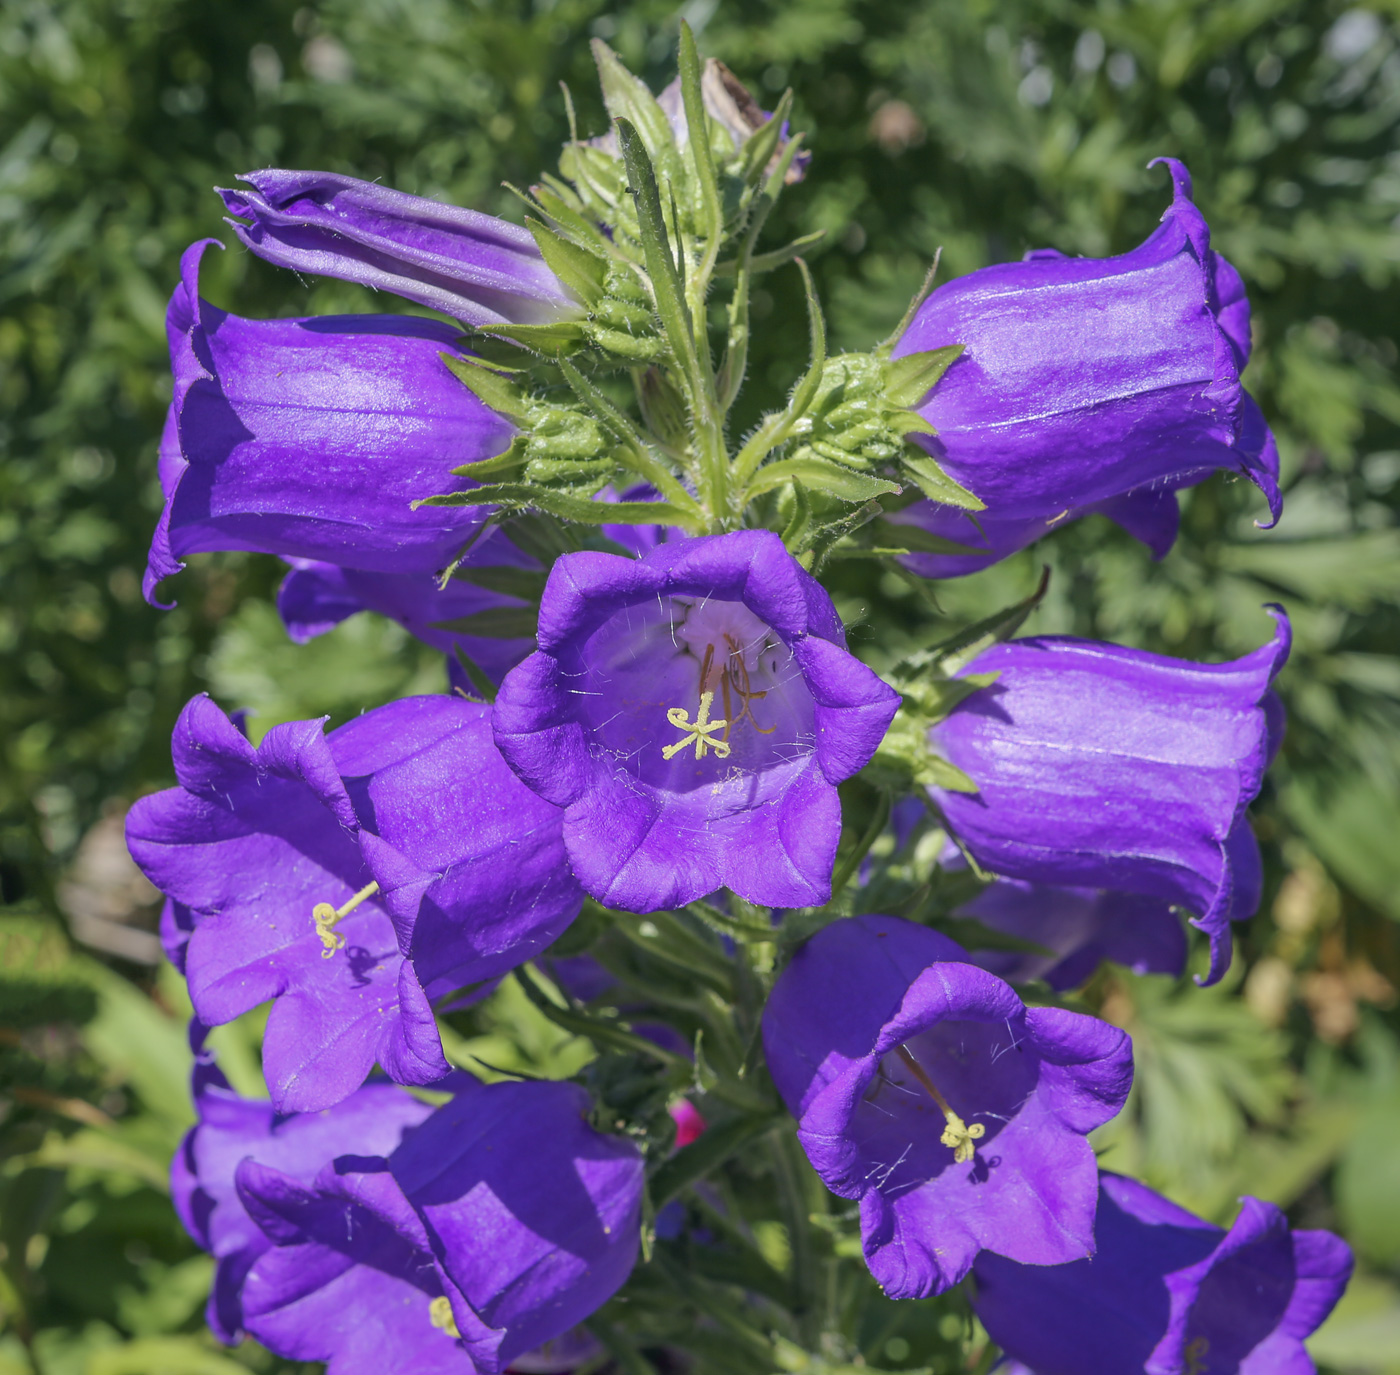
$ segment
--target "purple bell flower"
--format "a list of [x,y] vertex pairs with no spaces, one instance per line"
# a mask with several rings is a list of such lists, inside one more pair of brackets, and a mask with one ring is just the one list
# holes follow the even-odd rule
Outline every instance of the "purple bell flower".
[[1138,490],[1186,486],[1221,468],[1245,473],[1265,493],[1273,522],[1281,511],[1277,452],[1258,408],[1241,387],[1240,375],[1249,355],[1249,307],[1238,272],[1210,247],[1208,225],[1191,200],[1191,178],[1179,161],[1163,159],[1172,174],[1175,196],[1158,229],[1133,252],[1109,259],[1071,259],[1053,251],[1034,252],[1026,261],[981,269],[940,288],[930,296],[895,349],[896,356],[958,344],[966,347],[918,410],[939,432],[919,439],[951,476],[985,502],[992,521],[1051,521]]
[[565,1334],[611,1297],[631,1273],[639,1249],[643,1174],[642,1156],[629,1142],[600,1134],[588,1125],[590,1101],[580,1086],[558,1082],[504,1082],[463,1092],[439,1110],[389,1159],[392,1175],[423,1222],[463,1343],[479,1375],[496,1375],[517,1357]]
[[559,813],[520,784],[494,749],[486,706],[445,695],[393,701],[324,736],[320,720],[274,727],[256,750],[210,700],[196,697],[181,714],[172,745],[178,787],[138,801],[128,816],[128,845],[138,865],[171,900],[164,932],[175,943],[191,928],[183,963],[197,1017],[212,1026],[274,999],[264,1041],[264,1071],[278,1111],[314,1111],[352,1093],[376,1062],[397,1083],[432,1083],[447,1073],[430,1000],[499,975],[550,944],[578,913],[582,898],[564,859]]
[[1105,959],[1127,967],[1139,974],[1157,973],[1180,976],[1186,965],[1188,947],[1183,925],[1168,901],[1138,894],[1079,888],[1066,888],[1000,878],[954,914],[959,917],[971,918],[1000,933],[1047,948],[1047,955],[1028,951],[973,949],[969,958],[979,966],[1015,984],[1040,979],[1059,992],[1081,987]]
[[1230,664],[1204,665],[1111,645],[1065,637],[1033,637],[995,645],[968,664],[965,673],[999,673],[997,682],[965,699],[929,735],[934,748],[978,784],[976,794],[930,789],[956,835],[981,865],[998,875],[1066,887],[1100,888],[1140,894],[1193,909],[1193,922],[1211,937],[1212,956],[1208,982],[1219,978],[1230,961],[1230,922],[1252,915],[1259,901],[1260,857],[1245,815],[1282,737],[1282,708],[1269,686],[1289,654],[1288,618],[1274,607],[1277,630],[1270,644]]
[[1194,1216],[1134,1180],[1104,1173],[1100,1187],[1095,1257],[1054,1268],[1030,1267],[986,1253],[977,1260],[974,1306],[991,1337],[1034,1375],[1243,1375],[1315,1375],[1302,1341],[1324,1321],[1345,1288],[1352,1269],[1352,1253],[1339,1238],[1325,1231],[1292,1231],[1276,1206],[1248,1197],[1229,1232]]
[[799,951],[771,993],[763,1018],[764,1042],[772,1078],[799,1124],[799,1138],[816,1172],[836,1195],[859,1201],[864,1255],[874,1277],[891,1298],[927,1297],[961,1281],[982,1249],[1038,1266],[1062,1264],[1092,1254],[1097,1178],[1094,1153],[1084,1137],[1121,1110],[1132,1080],[1131,1044],[1126,1033],[1091,1017],[1051,1008],[1028,1008],[1005,982],[970,964],[960,946],[927,928],[894,917],[864,916],[826,926]]
[[546,323],[580,313],[576,302],[546,264],[530,232],[497,217],[400,192],[352,177],[322,172],[266,169],[238,176],[248,189],[219,189],[235,233],[246,248],[273,264],[300,272],[341,279],[396,294],[473,325]]
[[219,550],[251,550],[391,573],[432,572],[449,564],[489,512],[480,507],[412,507],[424,495],[473,486],[451,469],[501,453],[513,429],[452,375],[439,355],[464,353],[452,326],[418,317],[384,315],[255,321],[231,315],[198,298],[198,269],[208,239],[186,250],[168,318],[176,393],[161,445],[160,473],[166,502],[152,545],[143,589],[151,601],[159,579],[179,571],[186,554]]
[[[241,1161],[249,1160],[280,1171],[294,1181],[310,1186],[325,1163],[346,1150],[368,1155],[388,1155],[405,1134],[433,1110],[396,1087],[381,1084],[362,1088],[328,1110],[280,1117],[268,1102],[243,1098],[234,1093],[207,1055],[199,1056],[195,1074],[197,1125],[187,1133],[171,1165],[172,1196],[178,1215],[192,1238],[217,1261],[207,1312],[208,1325],[220,1340],[230,1345],[240,1340],[245,1328],[241,1293],[250,1268],[273,1245],[248,1213],[235,1187],[234,1174]],[[203,1028],[195,1026],[196,1036],[202,1040]]]
[[827,900],[841,822],[836,785],[870,760],[898,706],[899,696],[845,650],[843,629],[828,596],[770,531],[751,530],[661,544],[637,560],[586,551],[563,556],[554,565],[541,602],[537,652],[506,676],[493,712],[497,744],[510,765],[537,794],[566,809],[563,834],[575,875],[590,894],[612,906],[643,912],[684,904],[726,885],[753,903],[800,907]]

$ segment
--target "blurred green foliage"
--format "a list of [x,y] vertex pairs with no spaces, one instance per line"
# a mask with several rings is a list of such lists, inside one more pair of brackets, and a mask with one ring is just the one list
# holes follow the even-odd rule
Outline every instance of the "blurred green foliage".
[[[166,586],[181,604],[163,613],[142,604],[139,578],[157,509],[154,446],[169,393],[162,313],[185,244],[223,229],[212,187],[255,165],[328,168],[512,216],[503,180],[524,184],[553,163],[566,130],[559,80],[571,85],[586,131],[603,125],[585,39],[601,35],[656,86],[670,77],[679,15],[768,102],[790,84],[816,158],[808,181],[780,204],[773,241],[822,228],[830,237],[812,264],[838,346],[865,348],[891,327],[939,248],[945,277],[1048,243],[1072,254],[1124,251],[1150,230],[1168,197],[1154,155],[1184,157],[1220,247],[1244,273],[1255,307],[1256,352],[1247,380],[1279,433],[1288,503],[1279,529],[1260,533],[1254,489],[1219,476],[1183,497],[1183,539],[1161,565],[1097,518],[938,594],[943,614],[964,620],[1027,592],[1044,561],[1055,575],[1032,629],[1087,634],[1208,660],[1252,649],[1267,633],[1260,603],[1279,599],[1292,612],[1298,648],[1280,684],[1290,712],[1289,738],[1255,814],[1269,869],[1265,908],[1244,930],[1232,983],[1212,992],[1104,970],[1083,997],[1136,1035],[1139,1080],[1128,1112],[1104,1133],[1106,1159],[1220,1219],[1245,1188],[1352,1239],[1364,1272],[1313,1348],[1336,1371],[1400,1372],[1400,1044],[1393,1006],[1400,970],[1400,425],[1400,5],[1288,0],[706,0],[606,4],[601,0],[242,0],[8,0],[0,10],[0,882],[0,1375],[179,1375],[285,1368],[249,1345],[228,1356],[201,1329],[209,1265],[185,1240],[164,1197],[166,1163],[189,1117],[180,980],[152,973],[139,938],[108,941],[106,964],[70,939],[150,916],[112,846],[123,804],[168,780],[168,736],[177,708],[196,690],[257,711],[253,732],[297,715],[344,717],[390,696],[439,686],[439,664],[394,627],[362,616],[303,650],[289,646],[266,602],[279,574],[271,559],[209,556]],[[207,262],[205,288],[218,303],[252,316],[402,307],[337,283],[302,283],[234,249]],[[759,290],[745,424],[790,385],[805,361],[805,319],[794,271]],[[568,1072],[580,1062],[503,993],[453,1049],[502,1067]],[[911,594],[903,582],[846,565],[831,585],[848,620],[897,624]],[[872,1335],[871,1362],[896,1370],[943,1363],[948,1332]],[[220,1032],[223,1063],[245,1092],[257,1086],[256,1026]],[[853,642],[875,663],[903,647],[856,627]],[[758,1238],[770,1265],[785,1264],[778,1235]]]

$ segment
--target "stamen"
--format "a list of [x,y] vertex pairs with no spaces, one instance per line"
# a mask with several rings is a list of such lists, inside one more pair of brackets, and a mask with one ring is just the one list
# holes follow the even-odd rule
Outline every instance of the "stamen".
[[443,1331],[453,1339],[460,1339],[461,1334],[455,1322],[450,1300],[444,1294],[431,1299],[429,1311],[430,1320],[433,1327]]
[[703,759],[711,749],[720,758],[727,758],[731,752],[731,746],[722,739],[717,740],[710,737],[727,726],[727,720],[710,721],[709,714],[714,698],[713,690],[702,693],[695,721],[691,722],[685,708],[673,707],[667,710],[667,720],[674,727],[687,732],[683,739],[663,749],[663,758],[668,761],[693,744],[695,748],[697,760]]
[[1203,1336],[1199,1336],[1186,1346],[1183,1353],[1187,1364],[1186,1375],[1206,1375],[1208,1368],[1205,1359],[1209,1352],[1210,1346],[1209,1338]]
[[345,937],[334,930],[338,921],[347,915],[369,898],[379,892],[378,882],[373,880],[338,909],[328,902],[317,903],[313,908],[312,915],[317,935],[323,944],[322,959],[329,959],[346,945]]
[[975,1141],[985,1136],[985,1125],[976,1122],[970,1126],[954,1111],[921,1066],[905,1046],[901,1045],[897,1049],[898,1054],[921,1085],[935,1102],[945,1116],[946,1126],[940,1138],[942,1144],[954,1150],[955,1163],[962,1164],[972,1160],[976,1152]]
[[773,734],[778,727],[763,728],[759,725],[750,708],[751,701],[766,698],[768,690],[752,691],[750,676],[739,645],[727,633],[725,637],[729,652],[723,678],[725,697],[726,716],[730,716],[730,704],[729,693],[732,680],[735,693],[741,700],[742,706],[738,716],[731,718],[724,739],[728,739],[731,730],[747,717],[755,732],[761,734]]

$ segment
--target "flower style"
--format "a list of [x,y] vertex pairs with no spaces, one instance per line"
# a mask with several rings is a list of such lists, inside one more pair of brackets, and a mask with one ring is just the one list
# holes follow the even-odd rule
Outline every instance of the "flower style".
[[460,1094],[434,1114],[389,1160],[393,1176],[422,1221],[451,1305],[451,1316],[478,1375],[496,1375],[522,1353],[560,1337],[604,1303],[626,1281],[638,1254],[643,1180],[642,1157],[630,1143],[600,1134],[588,1125],[589,1098],[580,1086],[558,1082],[499,1083]]
[[144,586],[149,601],[160,579],[179,571],[185,554],[218,550],[252,550],[390,573],[431,572],[449,564],[488,513],[481,507],[412,507],[424,493],[469,488],[471,480],[452,476],[452,469],[501,453],[509,443],[512,427],[451,375],[440,354],[464,355],[454,328],[418,317],[382,315],[255,321],[213,308],[198,296],[199,262],[211,239],[188,248],[167,318],[176,391],[161,448],[161,478],[166,503],[153,540]]
[[637,560],[585,551],[559,558],[546,585],[539,618],[538,651],[506,677],[494,707],[495,740],[510,766],[538,795],[565,808],[564,836],[573,870],[588,893],[613,906],[643,912],[680,905],[727,885],[750,901],[784,907],[826,901],[841,821],[836,785],[868,762],[898,707],[899,696],[845,650],[842,627],[828,596],[770,531],[750,530],[661,544]]
[[1045,947],[1049,954],[1010,950],[972,949],[969,957],[980,966],[1015,984],[1040,979],[1059,992],[1082,986],[1105,959],[1122,965],[1139,974],[1158,973],[1180,976],[1189,953],[1182,923],[1167,900],[1137,894],[1081,888],[1068,888],[1000,878],[955,913],[1006,935]]
[[348,176],[324,172],[266,169],[238,176],[248,189],[219,189],[236,236],[245,247],[273,264],[299,272],[342,279],[409,299],[475,326],[497,323],[540,324],[578,314],[578,305],[546,264],[530,232],[499,218],[408,194]]
[[[208,1324],[220,1340],[231,1345],[241,1339],[244,1329],[242,1291],[249,1269],[273,1245],[248,1214],[234,1184],[235,1170],[244,1159],[275,1168],[294,1180],[309,1186],[329,1159],[347,1150],[370,1155],[386,1155],[398,1145],[404,1133],[427,1117],[432,1109],[393,1085],[364,1086],[328,1110],[283,1117],[269,1103],[237,1096],[207,1054],[201,1052],[196,1063],[193,1092],[198,1124],[187,1133],[171,1165],[172,1198],[183,1225],[199,1246],[214,1256],[217,1268],[207,1310]],[[195,1024],[195,1039],[202,1042],[203,1028]]]
[[897,356],[958,344],[966,347],[919,409],[938,434],[919,437],[950,476],[981,498],[995,522],[1053,520],[1141,489],[1175,488],[1200,480],[1218,468],[1243,472],[1262,489],[1275,522],[1281,510],[1276,449],[1256,405],[1241,388],[1240,373],[1249,356],[1249,305],[1236,269],[1210,248],[1209,227],[1191,200],[1191,179],[1180,162],[1162,158],[1171,172],[1175,194],[1159,228],[1133,252],[1109,259],[1071,259],[1051,250],[1033,252],[1026,261],[981,269],[940,288],[926,301],[894,351]]
[[182,923],[192,929],[183,961],[196,1014],[207,1025],[223,1024],[271,998],[263,1067],[278,1111],[311,1111],[334,1104],[358,1087],[376,1061],[398,1083],[429,1084],[447,1072],[429,999],[501,974],[550,944],[578,913],[582,897],[566,866],[557,810],[533,795],[507,770],[491,739],[487,707],[445,695],[393,701],[324,736],[319,720],[274,727],[256,750],[208,698],[194,698],[177,723],[173,751],[178,787],[139,801],[128,816],[128,846],[145,873],[171,900],[165,934],[178,942]]
[[966,673],[998,673],[997,682],[965,699],[929,735],[934,748],[975,781],[975,794],[930,789],[952,829],[980,864],[996,874],[1050,885],[1120,890],[1188,906],[1212,943],[1210,982],[1219,978],[1230,961],[1230,922],[1251,915],[1259,901],[1259,857],[1245,814],[1282,737],[1282,709],[1269,686],[1287,658],[1291,635],[1285,614],[1275,607],[1276,633],[1270,644],[1230,664],[1202,665],[1126,648],[1066,637],[1033,637],[996,645],[974,658]]
[[764,1043],[773,1080],[799,1124],[799,1137],[815,1170],[834,1193],[859,1201],[864,1254],[873,1275],[891,1298],[927,1297],[961,1280],[983,1248],[1034,1265],[1059,1265],[1092,1253],[1097,1173],[1086,1134],[1119,1112],[1133,1077],[1128,1035],[1094,1018],[1053,1008],[1027,1008],[1005,982],[974,966],[960,946],[927,928],[890,917],[862,916],[828,925],[800,950],[771,993],[763,1018]]
[[1345,1287],[1353,1265],[1350,1251],[1340,1239],[1325,1231],[1292,1231],[1276,1206],[1248,1197],[1229,1232],[1194,1216],[1134,1180],[1104,1173],[1100,1183],[1096,1256],[1060,1267],[1038,1269],[985,1253],[976,1263],[975,1309],[993,1339],[1014,1359],[1040,1375],[1304,1375],[1315,1372],[1302,1341],[1324,1321]]

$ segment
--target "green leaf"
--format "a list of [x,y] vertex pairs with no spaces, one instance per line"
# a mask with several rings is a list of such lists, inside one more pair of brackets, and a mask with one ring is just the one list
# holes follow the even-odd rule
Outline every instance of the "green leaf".
[[973,779],[948,761],[930,751],[923,762],[923,781],[947,791],[971,794],[979,791],[978,786]]
[[911,476],[926,496],[938,503],[976,511],[985,510],[985,504],[972,493],[949,477],[937,463],[922,450],[914,450],[911,445],[902,456],[902,466]]
[[523,638],[534,639],[538,617],[537,607],[529,606],[492,608],[463,617],[433,623],[433,628],[476,637],[508,639]]
[[508,483],[484,486],[461,492],[436,495],[416,502],[415,506],[501,505],[513,509],[535,509],[568,520],[592,524],[686,524],[690,517],[667,502],[601,502],[555,490],[519,483]]
[[891,404],[901,409],[912,408],[920,403],[941,378],[948,368],[965,351],[965,345],[958,344],[906,355],[886,365],[886,397]]
[[526,223],[548,266],[579,300],[590,306],[596,304],[603,294],[603,284],[607,266],[606,261],[591,249],[580,246],[571,239],[551,229],[532,217],[526,217]]
[[547,580],[547,572],[505,565],[482,565],[468,564],[459,566],[453,573],[454,579],[527,602],[538,603]]
[[723,229],[723,216],[709,130],[709,118],[705,108],[701,86],[702,73],[700,60],[689,23],[682,19],[680,26],[679,71],[688,129],[688,145],[701,193],[700,202],[704,217],[700,232],[711,242],[710,258],[712,263]]
[[489,459],[476,461],[461,465],[451,470],[454,475],[469,477],[479,482],[484,478],[508,477],[522,469],[527,460],[528,436],[518,433],[512,439],[508,447],[501,454]]
[[816,456],[801,456],[777,461],[761,467],[748,486],[746,499],[750,499],[792,481],[800,481],[812,490],[849,502],[864,502],[884,494],[899,492],[899,484],[857,472],[852,469]]
[[1050,570],[1046,565],[1035,590],[1027,597],[986,617],[934,646],[929,650],[906,661],[908,666],[936,665],[943,674],[952,675],[990,645],[1010,639],[1043,599],[1049,586]]

